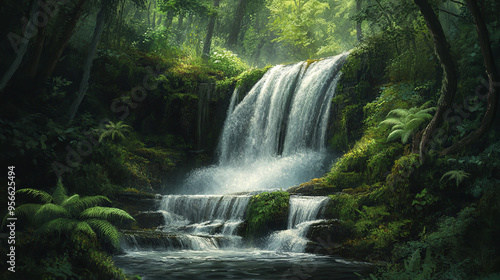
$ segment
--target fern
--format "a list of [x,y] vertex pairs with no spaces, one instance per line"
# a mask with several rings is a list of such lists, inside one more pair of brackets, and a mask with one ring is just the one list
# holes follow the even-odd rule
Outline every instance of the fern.
[[110,121],[109,123],[105,125],[105,128],[101,130],[101,133],[99,138],[99,142],[102,142],[103,139],[107,137],[111,136],[112,140],[114,140],[115,136],[122,139],[125,138],[124,132],[129,132],[132,127],[123,123],[123,121],[120,121],[116,123],[116,124]]
[[95,218],[103,219],[108,220],[121,220],[128,219],[133,220],[133,219],[126,211],[119,209],[115,208],[103,207],[91,207],[93,208],[89,208],[84,211],[80,213],[80,218],[84,219]]
[[395,109],[389,112],[386,120],[382,121],[380,124],[392,126],[392,132],[388,136],[387,140],[391,141],[395,140],[399,138],[403,144],[406,144],[408,141],[423,124],[429,120],[432,119],[432,115],[430,113],[436,109],[435,107],[425,108],[428,104],[428,102],[420,107],[416,107],[409,109]]
[[42,205],[35,214],[33,218],[36,224],[43,224],[48,221],[58,218],[69,218],[70,216],[68,212],[64,207],[50,203],[49,203]]
[[117,247],[119,246],[120,235],[116,227],[109,222],[105,220],[97,219],[91,219],[86,221],[86,222],[97,234],[99,236],[114,246]]
[[452,170],[447,172],[441,177],[440,182],[446,177],[449,177],[448,180],[452,180],[455,179],[457,187],[458,187],[461,182],[466,178],[467,178],[471,175],[463,170]]
[[36,189],[22,189],[17,192],[24,193],[34,198],[38,198],[46,203],[43,204],[24,204],[16,208],[16,215],[27,217],[27,221],[32,225],[38,228],[34,235],[41,239],[54,236],[60,236],[64,233],[72,236],[76,233],[83,233],[90,237],[109,243],[116,247],[119,245],[119,234],[117,228],[109,221],[120,220],[135,220],[126,212],[117,208],[101,207],[100,204],[111,201],[107,197],[103,196],[99,196],[81,197],[77,194],[68,196],[62,182],[58,181],[55,191],[52,195]]
[[44,191],[38,190],[36,189],[26,188],[24,189],[20,189],[16,190],[16,193],[19,194],[27,194],[27,195],[35,198],[39,198],[43,203],[48,203],[52,201],[52,196],[46,192]]

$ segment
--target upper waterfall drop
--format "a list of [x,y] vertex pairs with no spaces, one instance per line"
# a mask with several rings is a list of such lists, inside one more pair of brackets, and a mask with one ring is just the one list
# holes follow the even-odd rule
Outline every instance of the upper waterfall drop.
[[322,175],[325,170],[327,155],[325,149],[326,135],[332,99],[334,97],[336,85],[341,75],[340,70],[346,59],[348,52],[311,63],[304,62],[288,65],[279,65],[270,69],[239,103],[240,93],[237,88],[232,96],[230,105],[217,150],[218,164],[210,167],[193,171],[187,179],[185,186],[188,193],[214,193],[219,194],[243,191],[270,189],[296,185]]

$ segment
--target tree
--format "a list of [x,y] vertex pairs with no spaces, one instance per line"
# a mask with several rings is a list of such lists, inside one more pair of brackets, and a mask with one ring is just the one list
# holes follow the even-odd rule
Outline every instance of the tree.
[[293,53],[301,52],[300,58],[306,58],[311,57],[318,51],[322,37],[322,30],[327,30],[328,26],[327,21],[321,16],[330,8],[329,4],[318,0],[300,0],[296,1],[284,0],[273,0],[267,6],[271,12],[270,23],[270,29],[276,33],[277,38],[272,41],[281,42],[294,49]]
[[15,209],[16,216],[26,217],[31,225],[36,228],[36,237],[40,239],[50,236],[59,236],[63,233],[73,237],[76,234],[84,234],[92,238],[97,238],[102,244],[109,244],[116,248],[119,246],[119,232],[111,221],[135,220],[128,213],[121,209],[98,206],[105,202],[110,202],[110,200],[104,196],[95,196],[81,197],[77,194],[68,196],[62,183],[59,179],[55,190],[52,195],[40,190],[27,188],[17,190],[16,194],[25,194],[33,199],[37,199],[42,203],[38,204],[29,203],[21,205]]
[[238,36],[240,32],[244,16],[247,3],[248,0],[239,0],[237,5],[233,22],[228,38],[226,43],[228,48],[233,50],[236,45],[238,40]]
[[207,59],[210,57],[211,44],[215,26],[216,21],[217,17],[217,9],[219,6],[220,0],[214,0],[213,3],[213,9],[209,18],[209,20],[207,28],[207,32],[204,41],[203,49],[202,54],[202,58]]
[[[29,40],[25,37],[31,38],[31,36],[26,36],[28,32],[27,30],[23,35],[25,36],[19,40],[22,40],[20,48],[17,50],[17,54],[15,59],[11,66],[4,75],[0,81],[0,92],[5,88],[21,64],[28,48]],[[30,19],[27,25],[28,31],[32,27],[34,27],[33,22],[34,16],[39,7],[38,6],[38,1],[33,1],[30,14]]]
[[38,75],[38,80],[44,80],[48,78],[52,73],[56,67],[64,51],[82,14],[84,10],[84,5],[88,0],[78,0],[78,1],[73,8],[69,14],[62,15],[60,16],[62,29],[60,32],[55,34],[52,39],[52,43],[48,49],[49,53],[48,57],[49,57],[48,63],[45,67],[43,71]]
[[498,101],[498,94],[494,88],[500,86],[500,80],[497,67],[496,67],[490,42],[488,30],[477,1],[473,0],[465,0],[468,8],[474,20],[478,37],[479,43],[482,53],[484,64],[488,78],[488,84],[487,107],[483,118],[481,124],[478,129],[468,135],[448,148],[444,149],[440,154],[445,155],[455,153],[479,139],[490,127],[494,119],[496,113]]
[[[359,18],[356,22],[356,28],[357,38],[358,42],[362,41],[363,37],[362,28],[362,20],[359,20]],[[362,6],[363,0],[356,0],[356,13],[360,13],[362,9]]]
[[433,39],[436,54],[441,64],[443,71],[442,85],[440,98],[439,98],[436,111],[432,119],[422,133],[422,137],[420,142],[419,153],[421,160],[423,160],[426,147],[431,138],[434,131],[440,124],[446,111],[449,109],[453,101],[457,88],[458,78],[454,62],[451,54],[450,47],[443,30],[438,17],[427,0],[414,0],[415,3],[419,8]]
[[68,124],[71,123],[83,99],[87,92],[88,88],[88,82],[90,77],[90,73],[93,63],[94,58],[96,53],[98,43],[101,37],[103,31],[105,19],[106,18],[105,14],[106,4],[103,2],[101,5],[100,11],[98,12],[96,20],[96,25],[94,31],[93,36],[87,56],[84,65],[84,70],[83,75],[76,98],[70,107],[68,114]]

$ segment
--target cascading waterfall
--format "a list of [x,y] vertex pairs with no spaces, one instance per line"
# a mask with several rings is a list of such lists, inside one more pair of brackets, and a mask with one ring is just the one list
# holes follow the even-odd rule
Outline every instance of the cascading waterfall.
[[[189,175],[182,187],[186,194],[164,195],[159,207],[165,222],[158,230],[159,238],[129,236],[125,239],[128,250],[127,256],[115,258],[132,274],[144,272],[143,267],[148,265],[147,279],[165,279],[168,270],[168,279],[272,279],[294,277],[297,266],[311,267],[315,269],[300,271],[300,277],[305,275],[310,279],[358,279],[352,272],[362,270],[358,264],[351,264],[328,257],[303,253],[308,242],[306,236],[311,225],[319,222],[329,197],[290,196],[287,229],[272,233],[256,248],[244,245],[241,235],[252,191],[260,191],[293,186],[307,181],[324,173],[328,158],[325,147],[328,120],[337,82],[340,77],[340,69],[347,57],[347,53],[311,63],[304,62],[290,65],[282,65],[271,68],[243,99],[241,91],[236,89],[231,99],[218,148],[218,163],[210,167],[196,170]],[[200,111],[199,124],[203,124],[204,112]],[[202,148],[203,140],[198,138],[198,148]],[[199,126],[199,137],[204,127]],[[205,106],[204,101],[200,101],[200,107]]]
[[303,252],[308,241],[306,235],[311,225],[323,220],[316,220],[319,215],[328,201],[328,197],[314,197],[292,196],[290,199],[289,212],[287,230],[279,231],[274,233],[269,236],[265,247],[268,250],[275,250],[298,252]]
[[281,65],[271,68],[238,104],[240,93],[237,88],[233,94],[218,148],[218,164],[213,166],[192,172],[184,184],[184,188],[189,193],[231,193],[243,191],[290,187],[322,175],[328,166],[328,155],[325,149],[325,138],[331,106],[331,100],[335,93],[335,88],[340,76],[340,71],[348,53],[346,53],[309,64],[305,62],[289,65]]

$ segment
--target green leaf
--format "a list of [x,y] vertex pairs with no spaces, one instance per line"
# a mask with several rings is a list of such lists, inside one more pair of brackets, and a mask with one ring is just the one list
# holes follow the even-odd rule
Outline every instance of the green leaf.
[[94,207],[86,209],[82,212],[79,214],[80,218],[85,219],[91,219],[116,220],[136,220],[125,211],[117,208],[102,207],[96,206],[98,207]]
[[44,191],[38,190],[36,189],[26,188],[24,189],[20,189],[16,190],[16,193],[21,194],[26,194],[30,196],[35,198],[39,198],[43,203],[47,203],[52,201],[53,199],[51,195]]

